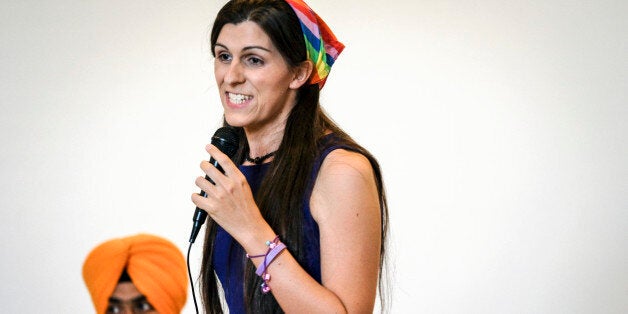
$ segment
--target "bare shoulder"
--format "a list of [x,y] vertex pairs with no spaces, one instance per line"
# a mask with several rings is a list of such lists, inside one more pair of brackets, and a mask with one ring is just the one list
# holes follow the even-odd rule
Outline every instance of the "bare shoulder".
[[330,216],[345,215],[354,215],[371,208],[378,208],[378,198],[373,169],[368,159],[362,154],[342,149],[338,149],[331,152],[324,160],[315,183],[311,201],[311,210],[313,216],[319,223]]
[[359,179],[361,178],[371,180],[373,177],[373,169],[368,159],[363,155],[359,153],[342,149],[337,149],[329,153],[329,154],[324,160],[320,170],[319,177],[321,178],[341,176],[346,180]]

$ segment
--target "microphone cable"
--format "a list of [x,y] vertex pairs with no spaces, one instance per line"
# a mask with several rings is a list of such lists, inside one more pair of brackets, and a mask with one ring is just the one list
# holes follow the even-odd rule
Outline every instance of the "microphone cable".
[[190,242],[189,245],[187,253],[187,264],[188,274],[190,281],[191,288],[193,301],[194,301],[195,310],[196,314],[199,314],[199,311],[197,302],[195,294],[195,290],[194,283],[192,277],[190,265],[190,253],[192,246],[193,242]]
[[[232,159],[235,155],[238,149],[238,144],[239,140],[238,135],[234,128],[228,126],[224,126],[215,131],[211,139],[211,144],[215,145],[218,149]],[[189,246],[187,254],[187,266],[195,309],[197,314],[199,313],[198,306],[195,294],[194,283],[192,279],[190,263],[190,252],[193,244],[201,228],[207,217],[207,212],[206,212],[198,207],[196,207],[193,218],[193,226],[189,241]],[[220,166],[216,160],[212,157],[209,162],[221,172],[224,174],[224,170]],[[205,177],[210,183],[215,184],[207,175]],[[201,190],[199,194],[203,197],[206,196],[205,192]]]

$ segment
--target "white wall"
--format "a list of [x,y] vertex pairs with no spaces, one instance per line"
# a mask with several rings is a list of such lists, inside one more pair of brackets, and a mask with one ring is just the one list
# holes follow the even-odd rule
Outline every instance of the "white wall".
[[[309,0],[310,4],[323,16],[347,46],[335,66],[323,93],[322,104],[345,128],[375,154],[382,164],[388,189],[391,224],[392,313],[624,313],[628,311],[628,165],[628,91],[628,5],[622,1],[439,1]],[[81,1],[60,0],[54,1],[5,1],[0,10],[0,142],[2,146],[0,200],[1,270],[0,313],[85,313],[93,310],[81,278],[81,266],[86,254],[96,244],[111,237],[146,232],[164,235],[186,251],[193,209],[190,199],[208,138],[220,123],[221,109],[212,79],[211,58],[206,45],[209,25],[223,1]],[[199,270],[200,243],[192,250],[192,268]],[[184,313],[194,312],[191,297]]]

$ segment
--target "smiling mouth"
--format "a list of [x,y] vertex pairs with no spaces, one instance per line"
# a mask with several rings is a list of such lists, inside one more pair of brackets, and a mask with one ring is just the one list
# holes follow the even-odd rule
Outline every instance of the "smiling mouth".
[[254,97],[246,95],[240,94],[236,94],[228,92],[226,93],[229,100],[231,102],[235,104],[241,104],[253,98]]

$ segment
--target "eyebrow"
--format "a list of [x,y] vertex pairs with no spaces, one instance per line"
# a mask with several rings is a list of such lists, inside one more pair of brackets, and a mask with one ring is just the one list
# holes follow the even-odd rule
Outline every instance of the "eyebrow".
[[[142,295],[140,296],[139,296],[130,300],[130,302],[134,303],[147,300],[146,296]],[[114,297],[110,297],[109,300],[110,303],[123,303],[124,301],[122,299]]]
[[[256,49],[265,50],[263,51],[271,52],[271,50],[261,46],[246,46],[241,50],[244,51],[249,50]],[[219,46],[225,49],[229,50],[228,47],[222,44],[218,43],[216,43],[215,46]]]

